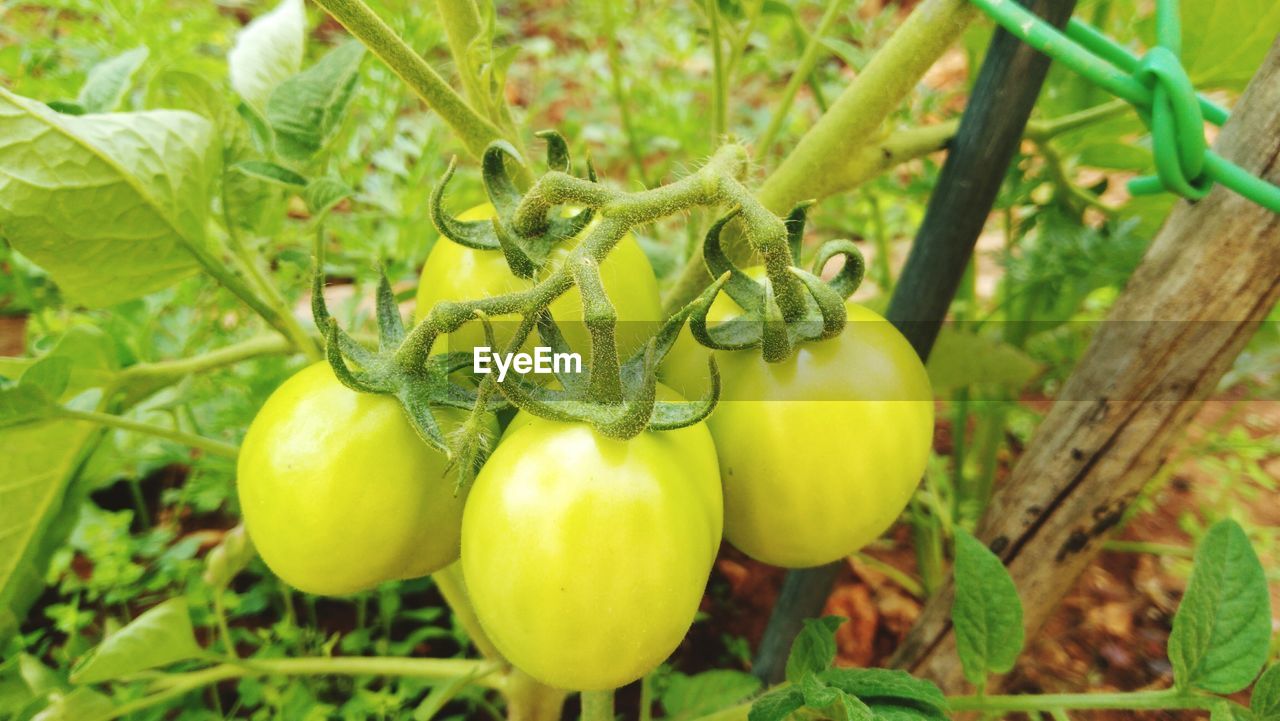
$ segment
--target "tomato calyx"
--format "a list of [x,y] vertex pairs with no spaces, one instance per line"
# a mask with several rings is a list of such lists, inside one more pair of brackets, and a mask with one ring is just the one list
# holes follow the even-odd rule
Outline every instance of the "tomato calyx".
[[[471,221],[459,220],[445,211],[443,205],[444,194],[456,168],[456,158],[451,161],[442,179],[430,196],[430,216],[433,224],[443,236],[461,245],[479,250],[500,250],[513,273],[520,278],[533,279],[544,266],[553,248],[582,232],[594,220],[595,212],[591,207],[568,217],[545,206],[540,217],[523,216],[518,225],[515,218],[524,198],[508,173],[508,162],[523,167],[525,162],[513,145],[505,141],[496,141],[488,146],[482,156],[482,181],[495,213],[491,219]],[[552,173],[569,174],[571,165],[567,141],[556,131],[544,131],[537,134],[547,142],[547,165]],[[588,181],[595,184],[598,180],[594,168],[587,160]]]
[[[704,240],[704,262],[717,280],[705,294],[691,304],[689,323],[694,338],[702,345],[717,350],[742,350],[759,348],[766,362],[779,362],[787,359],[800,342],[825,340],[841,334],[846,322],[845,300],[859,287],[865,271],[865,262],[858,248],[849,240],[829,240],[819,248],[810,272],[801,268],[801,246],[807,210],[812,201],[796,205],[786,220],[786,243],[753,241],[750,231],[745,234],[765,260],[766,279],[759,283],[733,263],[721,246],[720,237],[723,227],[740,215],[741,209],[735,209],[713,224]],[[712,327],[708,325],[708,313],[717,294],[721,289],[744,310],[743,315]],[[836,256],[843,256],[845,262],[830,281],[819,278],[827,263]]]

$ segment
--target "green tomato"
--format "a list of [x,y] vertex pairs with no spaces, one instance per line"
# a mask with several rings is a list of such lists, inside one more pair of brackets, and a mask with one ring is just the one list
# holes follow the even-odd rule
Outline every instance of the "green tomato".
[[[444,456],[420,440],[396,400],[388,396],[358,393],[343,386],[326,363],[317,363],[293,375],[270,396],[249,427],[238,458],[238,494],[249,536],[267,565],[288,584],[312,594],[341,595],[368,589],[388,580],[424,576],[458,558],[464,494],[457,493]],[[465,412],[448,409],[440,414],[446,431],[465,420]]]
[[[722,399],[707,422],[715,440],[724,485],[726,538],[744,553],[769,564],[794,568],[826,564],[856,551],[885,532],[904,510],[925,470],[933,432],[932,390],[924,367],[906,339],[889,322],[871,310],[850,302],[846,329],[838,338],[802,344],[791,358],[778,363],[765,363],[758,350],[715,353],[722,377]],[[663,367],[664,382],[694,398],[705,392],[707,353],[685,329]],[[727,296],[719,297],[708,315],[710,321],[726,320],[742,312]]]
[[[424,265],[416,298],[417,313],[421,319],[437,302],[471,300],[526,290],[534,284],[535,280],[519,278],[511,272],[501,251],[473,250],[441,236],[434,245]],[[656,279],[651,266],[635,238],[628,232],[600,265],[601,281],[617,315],[617,340],[619,352],[624,359],[642,347],[664,318]],[[569,346],[582,354],[585,363],[590,357],[590,337],[584,324],[581,294],[575,286],[552,302],[549,307]],[[471,321],[449,336],[447,349],[440,340],[434,350],[470,351],[477,346],[487,345],[479,321]],[[498,349],[503,348],[514,334],[518,315],[504,315],[492,317]],[[556,267],[593,227],[594,223],[576,237],[559,245],[553,250],[547,268]],[[487,203],[470,209],[458,216],[460,220],[481,220],[493,217],[495,209]],[[536,331],[526,348],[531,347],[537,338]]]
[[504,657],[536,679],[554,687],[577,690],[609,690],[643,677],[673,652],[694,620],[721,539],[723,508],[714,444],[703,423],[668,432],[647,431],[627,442],[605,437],[586,425],[544,420],[522,412],[512,423],[472,487],[463,518],[462,565],[465,580],[480,623]]

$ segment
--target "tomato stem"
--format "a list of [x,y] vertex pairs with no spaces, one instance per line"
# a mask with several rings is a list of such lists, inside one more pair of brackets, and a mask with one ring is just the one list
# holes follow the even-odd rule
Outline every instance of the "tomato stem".
[[605,691],[585,691],[581,693],[581,704],[582,708],[581,721],[614,721],[614,690]]

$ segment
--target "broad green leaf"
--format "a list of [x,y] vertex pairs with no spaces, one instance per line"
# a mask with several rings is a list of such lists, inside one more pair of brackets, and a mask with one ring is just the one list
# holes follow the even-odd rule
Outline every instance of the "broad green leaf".
[[943,326],[927,363],[927,369],[935,394],[945,396],[950,392],[977,383],[998,383],[1020,389],[1042,370],[1040,365],[1023,351],[1011,345],[982,335],[958,331],[949,326]]
[[966,679],[976,685],[982,685],[989,673],[1004,673],[1011,670],[1024,644],[1023,611],[1016,589],[1005,567],[998,557],[967,531],[959,528],[956,533],[954,574],[955,598],[952,613],[958,652]]
[[108,113],[116,110],[132,84],[135,74],[148,57],[149,52],[147,47],[138,47],[97,64],[89,72],[87,78],[78,95],[77,104],[87,113]]
[[20,384],[0,389],[0,429],[30,423],[49,418],[54,414],[55,408],[51,398],[37,386],[32,384]]
[[206,230],[211,180],[217,165],[216,143],[208,120],[184,111],[161,111],[78,116],[59,115],[39,103],[0,88],[0,232],[21,252],[48,271],[69,297],[88,306],[104,306],[143,295],[174,283],[197,268],[193,252],[208,253]]
[[303,198],[310,212],[314,215],[321,215],[346,198],[354,195],[354,191],[339,180],[323,177],[310,181],[303,192]]
[[816,674],[806,674],[798,685],[806,707],[819,712],[822,717],[836,721],[872,721],[875,717],[870,708],[860,699],[838,688],[826,685]]
[[1211,527],[1198,546],[1191,578],[1174,619],[1168,643],[1168,650],[1177,686],[1183,689],[1199,689],[1224,694],[1234,693],[1248,686],[1260,671],[1268,656],[1270,629],[1270,599],[1264,571],[1244,531],[1234,520],[1223,520]]
[[236,163],[231,169],[238,172],[264,181],[296,189],[303,189],[307,184],[307,179],[294,171],[274,163],[258,160],[247,160]]
[[668,679],[667,685],[659,697],[667,718],[678,719],[687,719],[699,717],[741,701],[760,690],[761,682],[757,677],[747,673],[731,670],[712,670],[690,676],[674,672]]
[[271,94],[280,84],[300,70],[303,58],[306,29],[306,16],[302,0],[283,0],[277,7],[253,20],[237,35],[235,44],[227,57],[232,88],[248,104],[260,110],[264,108]]
[[1236,704],[1226,699],[1221,699],[1210,708],[1210,721],[1256,721],[1254,714],[1249,708]]
[[843,668],[833,668],[819,674],[819,678],[825,683],[861,699],[874,707],[876,704],[887,705],[910,706],[919,715],[946,721],[946,698],[935,684],[926,680],[915,678],[904,671],[874,668],[847,669]]
[[1182,0],[1183,63],[1196,87],[1242,89],[1256,71],[1280,31],[1280,4],[1272,0],[1215,0],[1211,3],[1200,0]]
[[117,679],[145,670],[160,667],[199,656],[202,651],[196,640],[185,599],[174,598],[153,607],[107,638],[71,673],[72,683],[88,684]]
[[19,380],[19,386],[35,387],[51,399],[61,398],[68,388],[70,380],[72,363],[71,359],[65,356],[52,354],[41,358],[33,364],[24,372]]
[[816,674],[829,668],[835,659],[837,649],[834,638],[835,630],[848,619],[835,616],[829,616],[818,619],[806,619],[802,629],[793,643],[786,665],[785,676],[788,681],[797,682],[807,674]]
[[359,66],[364,54],[364,46],[352,40],[332,50],[305,71],[289,77],[272,92],[266,106],[266,118],[274,133],[276,150],[282,157],[301,162],[309,161],[327,142],[340,126],[357,80]]
[[1257,721],[1280,721],[1280,662],[1268,668],[1257,680],[1252,691],[1250,708]]
[[87,688],[77,688],[65,694],[58,693],[53,695],[50,705],[33,717],[31,721],[81,721],[105,716],[113,710],[114,705],[107,696]]
[[0,644],[15,631],[29,608],[44,587],[45,570],[55,545],[69,531],[79,504],[79,498],[70,498],[67,489],[86,452],[86,444],[98,435],[93,425],[77,421],[49,420],[8,428],[0,428],[0,458],[5,459],[3,472],[0,476],[0,552]]
[[748,721],[784,721],[795,711],[803,707],[805,703],[803,695],[797,688],[784,688],[766,694],[753,703],[748,716]]

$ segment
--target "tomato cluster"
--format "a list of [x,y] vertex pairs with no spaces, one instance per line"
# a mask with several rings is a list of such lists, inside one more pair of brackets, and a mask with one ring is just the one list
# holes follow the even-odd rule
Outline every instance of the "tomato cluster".
[[[804,567],[835,561],[883,534],[905,507],[926,465],[933,423],[931,392],[923,366],[898,330],[873,312],[850,302],[846,330],[835,339],[803,344],[783,363],[766,363],[757,351],[716,352],[723,379],[721,400],[709,420],[676,430],[643,432],[627,441],[609,437],[587,425],[543,419],[522,411],[510,422],[471,487],[456,493],[445,457],[419,440],[393,397],[351,392],[323,364],[306,368],[274,392],[247,433],[239,463],[239,492],[248,530],[267,564],[284,580],[306,592],[348,594],[388,580],[431,574],[458,559],[478,620],[501,654],[532,677],[555,687],[585,691],[618,687],[646,675],[674,650],[693,621],[723,535],[746,554],[783,567]],[[511,274],[500,252],[473,250],[440,238],[424,267],[418,306],[520,290],[533,282]],[[654,321],[661,315],[656,281],[635,240],[627,235],[602,266],[602,278],[620,321]],[[685,331],[662,366],[664,399],[700,396],[707,386],[707,351]],[[551,306],[552,314],[569,329],[583,314],[571,291]],[[481,329],[462,327],[451,340],[453,351],[478,344]],[[741,309],[722,297],[707,316],[712,322],[730,319]],[[624,354],[642,344],[619,334]],[[483,218],[493,210],[481,206],[462,218]],[[445,425],[462,418],[444,414]]]

